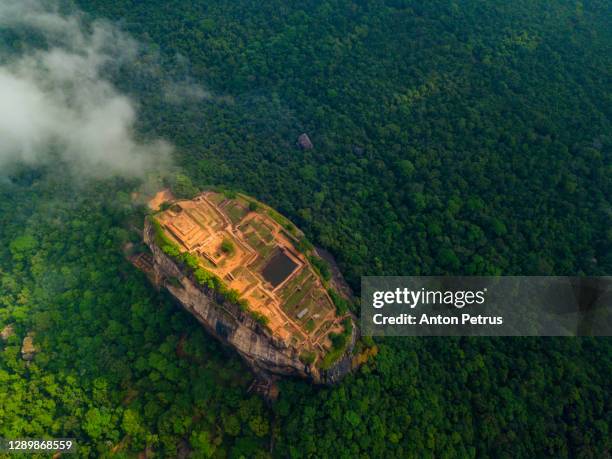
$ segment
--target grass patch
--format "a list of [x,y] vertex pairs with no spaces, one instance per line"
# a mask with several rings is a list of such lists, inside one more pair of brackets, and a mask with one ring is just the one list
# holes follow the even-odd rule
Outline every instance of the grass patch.
[[283,308],[285,311],[289,313],[294,310],[297,306],[310,291],[311,287],[315,280],[311,277],[308,281],[306,281],[300,290],[296,290],[286,302]]
[[350,338],[353,331],[351,318],[346,318],[343,322],[344,329],[343,332],[338,334],[334,333],[330,333],[329,337],[332,342],[332,348],[325,356],[322,360],[319,366],[321,370],[327,370],[332,367],[335,362],[345,353]]
[[224,238],[221,244],[221,250],[225,253],[229,255],[233,255],[235,252],[235,247],[233,242],[230,239]]
[[283,289],[282,295],[282,299],[285,300],[290,297],[303,282],[310,273],[307,269],[302,269],[300,273],[288,282]]
[[314,352],[307,351],[303,351],[299,356],[300,361],[305,364],[308,365],[312,364],[315,361],[316,355]]

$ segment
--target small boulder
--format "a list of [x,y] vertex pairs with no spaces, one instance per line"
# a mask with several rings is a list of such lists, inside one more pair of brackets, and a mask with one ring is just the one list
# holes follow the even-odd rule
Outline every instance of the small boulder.
[[298,138],[297,140],[297,144],[301,149],[305,150],[309,150],[313,148],[314,147],[309,137],[306,133],[302,133]]
[[34,332],[29,332],[22,342],[21,353],[23,360],[29,361],[33,359],[35,354],[38,351],[34,345]]
[[15,334],[13,324],[10,324],[6,326],[0,331],[0,337],[2,341],[6,341],[12,336]]

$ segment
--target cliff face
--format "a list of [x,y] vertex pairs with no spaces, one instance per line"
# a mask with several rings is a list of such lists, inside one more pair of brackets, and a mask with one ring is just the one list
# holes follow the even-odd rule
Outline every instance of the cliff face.
[[281,340],[275,338],[269,331],[254,320],[248,313],[241,310],[239,306],[227,301],[209,289],[201,286],[188,274],[181,269],[174,260],[163,252],[155,243],[155,231],[148,219],[145,221],[144,240],[152,252],[153,264],[151,275],[156,286],[166,288],[186,310],[190,312],[204,327],[208,332],[224,343],[235,349],[257,375],[265,379],[271,379],[274,375],[299,377],[309,379],[315,383],[331,384],[337,382],[351,370],[351,354],[357,335],[357,329],[354,325],[351,342],[342,358],[329,370],[321,371],[314,367],[301,362],[295,350],[286,346]]

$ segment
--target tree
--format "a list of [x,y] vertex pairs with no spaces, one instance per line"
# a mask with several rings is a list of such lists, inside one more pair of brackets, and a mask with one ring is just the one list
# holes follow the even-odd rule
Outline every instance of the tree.
[[194,450],[193,453],[193,457],[198,458],[208,458],[212,457],[215,451],[216,447],[212,444],[210,440],[210,436],[209,432],[205,431],[193,431],[190,436],[190,443]]

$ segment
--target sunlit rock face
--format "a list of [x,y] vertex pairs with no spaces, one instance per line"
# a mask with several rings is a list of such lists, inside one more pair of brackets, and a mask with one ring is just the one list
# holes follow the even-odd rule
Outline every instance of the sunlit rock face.
[[226,300],[208,288],[200,286],[191,274],[184,272],[173,259],[164,253],[155,243],[155,230],[148,218],[145,222],[144,240],[152,252],[152,270],[149,275],[156,286],[166,288],[180,304],[198,320],[208,332],[219,340],[235,349],[257,375],[268,380],[278,377],[290,376],[308,379],[315,383],[331,384],[338,381],[351,370],[351,353],[356,337],[357,329],[353,326],[353,334],[345,355],[326,371],[321,371],[313,365],[307,365],[301,361],[297,351],[278,338],[237,305]]

